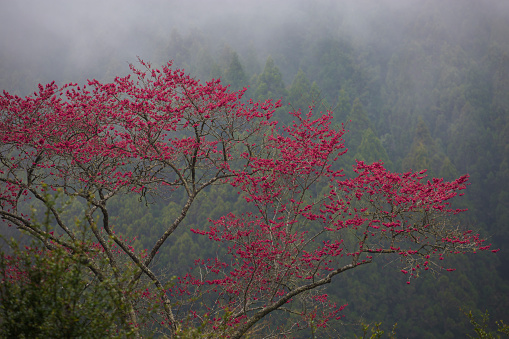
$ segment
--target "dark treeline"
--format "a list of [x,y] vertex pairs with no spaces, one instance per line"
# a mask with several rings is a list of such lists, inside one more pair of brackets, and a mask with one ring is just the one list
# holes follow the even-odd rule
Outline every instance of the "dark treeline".
[[[306,110],[309,105],[315,105],[319,110],[332,109],[338,124],[348,122],[349,133],[345,137],[349,151],[340,162],[348,169],[357,159],[369,162],[383,160],[391,170],[400,171],[427,169],[429,177],[442,177],[449,180],[468,172],[471,184],[460,206],[470,210],[461,221],[479,228],[500,251],[495,255],[464,256],[446,264],[459,270],[436,276],[424,276],[407,285],[404,277],[384,269],[383,265],[346,274],[327,290],[339,303],[349,303],[335,329],[342,334],[358,333],[358,322],[382,321],[386,329],[397,323],[397,335],[406,338],[460,338],[471,329],[461,309],[482,312],[487,308],[495,319],[509,319],[509,121],[509,9],[487,1],[435,1],[398,3],[387,1],[352,6],[341,2],[284,2],[255,16],[249,6],[235,15],[229,10],[191,2],[179,11],[171,12],[156,34],[150,31],[133,30],[135,38],[144,39],[143,51],[135,53],[157,65],[174,59],[174,65],[203,80],[218,78],[235,90],[249,86],[245,97],[257,99],[281,99],[284,104],[276,113],[281,123],[291,123],[286,112],[292,109]],[[178,229],[181,235],[166,246],[157,264],[162,268],[177,263],[182,274],[199,257],[215,256],[221,249],[189,232],[189,228],[198,227],[229,212],[241,212],[244,205],[241,197],[224,187],[210,190],[188,215],[185,228]],[[32,64],[19,69],[5,48],[0,63],[1,87],[21,95],[34,91],[36,82],[65,81],[95,77],[107,82],[127,72],[126,62],[114,47],[94,62],[75,67],[65,62],[57,73],[50,72],[55,66],[36,70]],[[118,227],[137,237],[137,245],[141,248],[152,241],[175,213],[174,202],[180,202],[177,195],[147,205],[136,200],[118,199],[114,202]],[[184,13],[195,18],[186,25],[182,20]]]

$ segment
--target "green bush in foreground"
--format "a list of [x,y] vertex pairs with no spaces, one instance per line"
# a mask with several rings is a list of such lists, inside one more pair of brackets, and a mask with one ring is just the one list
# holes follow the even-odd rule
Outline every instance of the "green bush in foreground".
[[121,295],[109,287],[108,281],[97,282],[86,270],[77,257],[59,249],[49,251],[31,247],[20,248],[15,242],[9,242],[10,254],[2,252],[0,256],[0,336],[8,338],[69,338],[84,337],[89,338],[122,337],[130,335],[126,325]]

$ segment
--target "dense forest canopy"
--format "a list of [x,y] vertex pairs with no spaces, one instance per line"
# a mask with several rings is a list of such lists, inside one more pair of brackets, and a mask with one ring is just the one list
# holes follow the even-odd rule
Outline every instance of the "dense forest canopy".
[[[509,116],[509,4],[502,1],[318,1],[261,1],[241,4],[237,1],[154,1],[145,2],[123,1],[90,1],[79,3],[63,1],[18,1],[3,7],[0,17],[0,88],[22,96],[35,92],[39,83],[85,83],[86,78],[107,82],[126,74],[138,56],[158,67],[173,59],[174,64],[204,82],[214,78],[236,90],[249,85],[244,97],[259,100],[282,98],[283,106],[276,111],[276,119],[288,124],[293,118],[286,113],[293,108],[305,110],[313,103],[318,111],[332,110],[335,124],[347,123],[346,146],[349,150],[340,161],[348,172],[357,159],[370,163],[381,159],[389,170],[400,171],[428,169],[427,175],[452,180],[467,172],[470,176],[470,185],[460,207],[470,209],[460,217],[463,223],[482,230],[494,247],[502,250],[496,254],[456,257],[452,265],[460,269],[433,277],[421,277],[407,286],[404,277],[384,269],[385,264],[378,263],[377,269],[360,269],[345,276],[327,291],[340,303],[349,303],[337,331],[351,335],[362,318],[365,322],[382,321],[388,327],[397,322],[400,337],[457,337],[468,332],[468,324],[459,308],[483,312],[487,308],[496,320],[509,318]],[[243,209],[243,199],[224,188],[212,188],[201,198],[199,206],[192,207],[178,236],[167,244],[159,263],[172,260],[182,263],[182,273],[193,264],[194,254],[213,255],[217,249],[208,247],[191,229],[202,227],[210,219]],[[171,196],[165,200],[143,204],[136,199],[111,201],[117,226],[133,236],[138,235],[135,247],[144,249],[158,233],[158,229],[173,216],[181,197]],[[14,230],[2,226],[3,236],[15,235]]]

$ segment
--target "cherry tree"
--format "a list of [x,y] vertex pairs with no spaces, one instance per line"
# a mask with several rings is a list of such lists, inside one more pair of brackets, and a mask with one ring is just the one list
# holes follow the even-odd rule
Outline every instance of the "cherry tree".
[[[272,156],[259,158],[244,154],[250,161],[243,171],[238,172],[232,184],[244,193],[246,201],[256,206],[256,212],[238,216],[230,214],[212,222],[207,229],[192,231],[224,244],[228,247],[228,260],[215,259],[198,261],[197,274],[191,274],[180,281],[179,292],[200,295],[205,293],[213,295],[214,304],[205,313],[209,320],[211,313],[215,315],[209,322],[214,330],[224,330],[224,335],[239,338],[249,331],[266,331],[267,336],[275,332],[259,321],[276,310],[295,316],[288,329],[276,329],[281,333],[305,327],[312,323],[318,327],[326,327],[328,320],[339,319],[344,305],[336,305],[320,288],[332,282],[334,277],[344,272],[372,262],[383,256],[391,256],[403,274],[408,276],[407,284],[424,271],[455,270],[442,265],[444,258],[449,255],[490,249],[478,235],[455,224],[451,217],[464,210],[451,208],[451,199],[459,195],[467,186],[468,175],[463,176],[452,182],[436,179],[425,181],[425,172],[397,174],[387,171],[381,163],[366,164],[358,161],[354,168],[354,175],[347,178],[341,169],[334,169],[334,163],[345,151],[342,139],[343,132],[331,129],[331,113],[314,118],[310,112],[306,118],[293,112],[297,122],[270,135],[265,147]],[[205,319],[197,310],[191,310],[196,318]]]
[[[189,328],[201,327],[205,333],[237,338],[249,332],[262,331],[285,333],[307,325],[326,326],[329,320],[338,318],[343,307],[335,305],[320,289],[340,273],[372,262],[384,255],[400,258],[401,271],[413,280],[423,271],[443,269],[442,259],[448,255],[488,249],[478,235],[455,225],[450,218],[461,211],[451,208],[449,201],[466,188],[468,176],[464,176],[452,182],[435,179],[426,182],[424,173],[389,173],[381,163],[355,165],[355,175],[346,177],[336,161],[346,152],[343,140],[344,129],[332,129],[332,113],[292,112],[295,123],[282,127],[271,117],[280,102],[257,102],[242,99],[245,90],[231,92],[217,80],[203,83],[168,65],[159,70],[140,60],[141,70],[131,65],[132,75],[104,84],[92,79],[86,86],[47,84],[32,96],[23,98],[4,92],[0,99],[0,214],[2,219],[42,242],[48,251],[64,249],[89,270],[90,276],[120,292],[125,308],[124,317],[139,337],[144,303],[159,308],[159,330],[173,337]],[[153,263],[161,247],[183,223],[189,210],[201,192],[211,185],[233,185],[253,208],[241,215],[228,214],[193,232],[225,244],[225,256],[196,259],[196,268],[175,282],[153,270]],[[125,236],[115,232],[107,202],[114,196],[128,194],[138,195],[141,199],[177,191],[186,197],[176,218],[168,224],[151,247],[141,252],[134,250]],[[52,227],[41,227],[27,207],[36,203],[43,205],[54,222]],[[61,196],[80,201],[83,209],[77,222],[66,217]],[[294,315],[286,328],[271,328],[262,322],[277,311]],[[147,293],[134,293],[143,283],[150,283]]]

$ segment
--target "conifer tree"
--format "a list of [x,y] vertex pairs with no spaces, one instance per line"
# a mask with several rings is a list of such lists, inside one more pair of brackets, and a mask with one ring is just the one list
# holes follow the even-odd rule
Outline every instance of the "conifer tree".
[[238,90],[243,88],[247,86],[247,76],[244,71],[244,69],[241,63],[237,52],[233,51],[231,54],[231,59],[229,63],[228,67],[225,72],[223,82],[230,85],[232,90]]
[[287,92],[284,84],[282,75],[279,69],[275,64],[273,59],[270,55],[267,59],[263,72],[257,77],[255,86],[256,90],[255,92],[255,96],[258,100],[262,100],[271,99],[278,100],[282,98],[287,96]]

